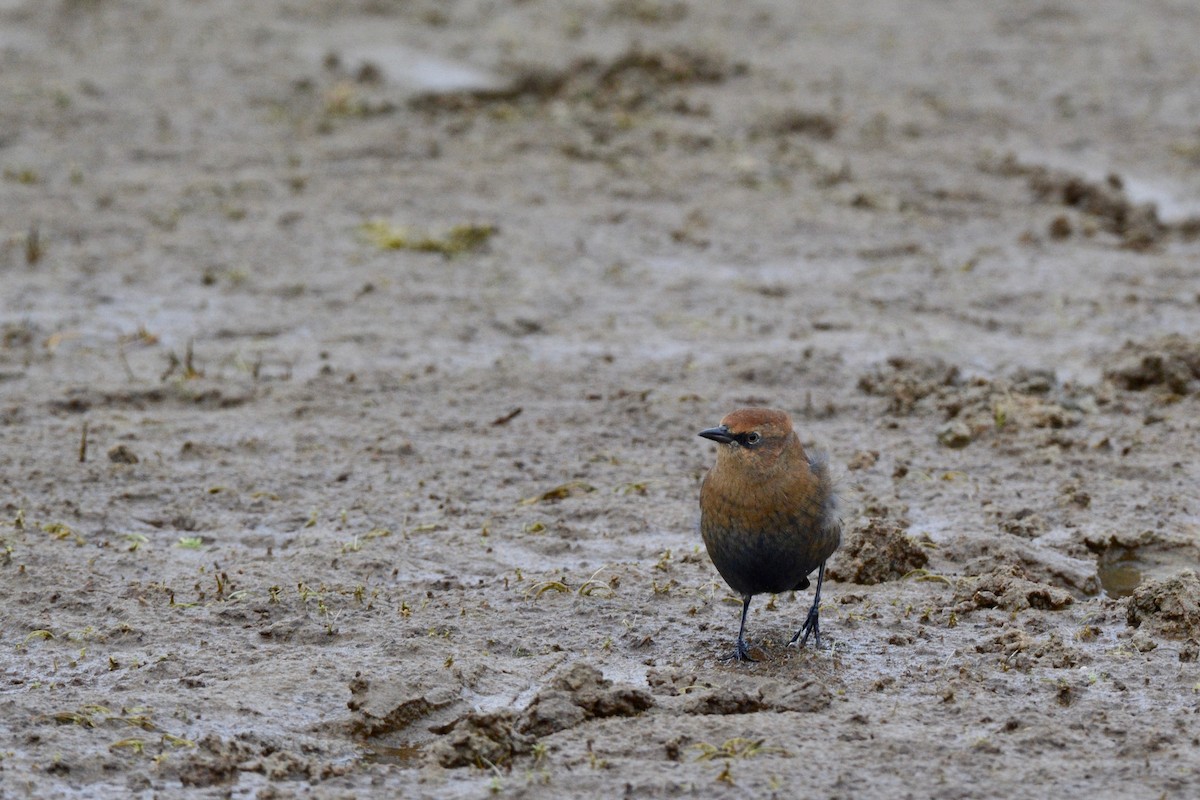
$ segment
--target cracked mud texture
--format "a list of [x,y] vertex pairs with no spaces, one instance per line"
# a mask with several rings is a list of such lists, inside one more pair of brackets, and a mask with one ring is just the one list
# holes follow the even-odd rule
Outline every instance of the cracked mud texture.
[[[1200,251],[1200,6],[1173,2],[833,3],[607,0],[595,2],[0,0],[0,797],[769,797],[1197,797],[1200,736],[1199,589]],[[728,664],[740,609],[699,545],[697,492],[714,447],[694,433],[747,403],[788,409],[806,446],[829,453],[851,538],[831,562],[822,602],[822,649],[786,647],[812,592],[755,598],[747,629],[759,663]]]

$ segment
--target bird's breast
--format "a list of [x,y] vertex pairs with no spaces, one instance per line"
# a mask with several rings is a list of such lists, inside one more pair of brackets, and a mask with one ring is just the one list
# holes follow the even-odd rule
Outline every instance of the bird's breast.
[[741,480],[729,480],[715,469],[706,479],[701,490],[701,533],[710,557],[726,582],[736,591],[743,594],[786,591],[794,588],[831,555],[840,542],[840,526],[832,515],[828,483],[819,479],[754,483]]

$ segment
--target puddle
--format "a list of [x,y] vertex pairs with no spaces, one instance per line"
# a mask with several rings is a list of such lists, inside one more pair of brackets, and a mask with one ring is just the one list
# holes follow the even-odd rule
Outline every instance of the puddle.
[[1147,566],[1137,555],[1136,549],[1117,546],[1106,549],[1097,558],[1097,576],[1104,591],[1108,596],[1117,598],[1130,596],[1141,582]]
[[1131,596],[1138,587],[1149,582],[1171,578],[1186,569],[1195,569],[1197,554],[1192,537],[1195,531],[1190,531],[1188,540],[1158,541],[1147,545],[1112,543],[1097,553],[1097,577],[1104,592],[1110,597],[1119,598]]
[[1200,200],[1188,192],[1187,188],[1172,184],[1164,180],[1156,181],[1123,177],[1125,190],[1128,197],[1135,203],[1154,203],[1160,219],[1168,224],[1181,222],[1200,216]]
[[508,84],[497,74],[464,61],[447,59],[388,40],[380,40],[379,31],[348,24],[324,31],[315,37],[309,32],[301,33],[308,42],[299,49],[313,63],[322,64],[330,53],[336,54],[346,70],[356,71],[369,64],[376,68],[385,80],[406,90],[431,93],[502,89]]
[[497,76],[468,64],[452,61],[415,51],[400,45],[389,44],[385,45],[350,45],[341,54],[348,65],[355,67],[372,64],[380,70],[387,79],[415,90],[429,92],[447,92],[465,90],[485,90],[502,88],[503,83]]
[[363,748],[361,758],[364,763],[377,764],[384,764],[408,768],[414,768],[418,765],[422,752],[421,746],[416,744],[403,744],[396,746],[387,746],[379,745]]

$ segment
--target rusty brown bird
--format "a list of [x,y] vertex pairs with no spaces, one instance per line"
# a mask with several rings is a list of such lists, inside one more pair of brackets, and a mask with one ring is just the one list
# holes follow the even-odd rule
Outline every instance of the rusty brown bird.
[[743,606],[734,659],[751,660],[744,636],[747,613],[753,595],[806,589],[811,584],[808,577],[815,569],[818,574],[813,602],[804,623],[788,644],[806,644],[809,634],[820,645],[819,606],[826,561],[840,545],[842,524],[837,515],[837,500],[824,458],[808,456],[798,438],[787,412],[762,408],[745,408],[728,413],[718,426],[700,431],[698,435],[719,443],[716,462],[703,481],[700,494],[702,537],[713,564],[730,587],[742,597]]

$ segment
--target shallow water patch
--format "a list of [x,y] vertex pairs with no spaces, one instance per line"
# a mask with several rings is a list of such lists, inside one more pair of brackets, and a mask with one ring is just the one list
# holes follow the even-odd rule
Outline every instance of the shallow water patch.
[[1114,546],[1101,551],[1097,559],[1097,577],[1105,593],[1111,597],[1129,597],[1141,582],[1148,565],[1139,557],[1137,548]]
[[1112,541],[1102,548],[1089,544],[1097,555],[1097,578],[1107,596],[1118,598],[1131,596],[1138,587],[1153,580],[1164,579],[1196,565],[1196,556],[1194,548],[1172,541],[1159,541],[1153,544]]
[[361,758],[362,762],[377,764],[386,764],[405,768],[418,767],[422,753],[422,745],[405,743],[395,746],[373,745],[363,748]]

